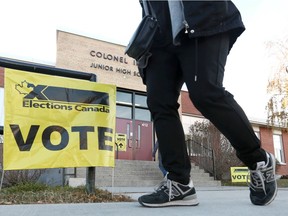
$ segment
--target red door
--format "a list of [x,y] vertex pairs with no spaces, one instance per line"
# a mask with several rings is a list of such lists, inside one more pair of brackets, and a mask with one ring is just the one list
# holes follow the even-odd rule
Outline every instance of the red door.
[[135,120],[120,118],[116,118],[116,133],[121,134],[126,134],[126,148],[118,152],[116,147],[116,158],[120,159],[135,160],[152,160],[152,154],[153,140],[152,135],[153,131],[152,126],[152,122],[140,120]]

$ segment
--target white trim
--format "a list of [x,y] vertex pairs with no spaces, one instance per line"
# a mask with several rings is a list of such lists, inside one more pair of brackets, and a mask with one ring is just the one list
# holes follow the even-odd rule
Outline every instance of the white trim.
[[0,88],[0,126],[4,126],[4,88]]
[[[283,142],[282,131],[277,130],[273,130],[273,143],[275,158],[282,164],[286,163],[286,160],[284,152],[284,146]],[[279,136],[279,143],[277,138],[276,140],[275,140],[276,136],[278,138]]]
[[254,132],[256,132],[260,133],[260,130],[259,126],[254,126],[253,124],[252,128],[253,127]]
[[277,129],[273,129],[273,136],[274,134],[277,135],[282,135],[282,131]]

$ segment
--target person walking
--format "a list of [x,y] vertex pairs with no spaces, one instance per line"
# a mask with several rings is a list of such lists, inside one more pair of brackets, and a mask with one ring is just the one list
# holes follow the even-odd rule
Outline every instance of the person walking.
[[167,175],[167,172],[164,167],[162,163],[162,159],[161,154],[159,150],[159,143],[157,140],[154,146],[154,149],[152,153],[152,156],[155,161],[156,159],[156,154],[158,150],[158,164],[159,168],[161,171],[164,177]]
[[199,204],[195,188],[190,177],[191,164],[187,152],[184,133],[178,111],[179,105],[177,101],[183,84],[185,83],[189,92],[189,97],[197,109],[218,128],[221,133],[226,136],[236,151],[238,158],[250,169],[250,201],[256,205],[267,205],[273,201],[277,193],[277,186],[275,178],[275,159],[273,155],[262,149],[260,141],[255,134],[245,113],[234,99],[233,95],[226,90],[223,85],[224,70],[227,57],[234,43],[245,29],[239,10],[230,0],[216,1],[191,1],[173,0],[153,1],[139,0],[142,8],[148,7],[154,11],[159,25],[150,53],[147,58],[141,58],[138,64],[140,73],[147,90],[147,102],[154,124],[159,142],[159,149],[161,153],[163,166],[168,173],[164,180],[154,192],[141,196],[137,199],[141,205],[149,207],[177,206],[187,205],[194,206]]

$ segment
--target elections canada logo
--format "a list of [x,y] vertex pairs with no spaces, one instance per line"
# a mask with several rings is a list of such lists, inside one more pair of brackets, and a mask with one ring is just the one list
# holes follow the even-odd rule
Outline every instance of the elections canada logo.
[[26,81],[21,81],[21,84],[16,84],[15,88],[20,94],[24,96],[22,106],[28,108],[56,110],[64,110],[71,111],[73,110],[81,112],[97,112],[108,113],[110,112],[109,103],[109,94],[105,92],[86,90],[53,86],[41,85],[35,85]]

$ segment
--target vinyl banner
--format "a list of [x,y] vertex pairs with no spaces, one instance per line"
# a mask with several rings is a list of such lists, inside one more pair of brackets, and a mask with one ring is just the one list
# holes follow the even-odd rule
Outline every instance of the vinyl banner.
[[114,147],[116,108],[116,87],[113,85],[108,85],[87,81],[56,76],[52,76],[9,69],[5,69],[5,93],[4,98],[5,108],[4,129],[4,157],[3,166],[5,170],[47,168],[105,166],[114,167]]

